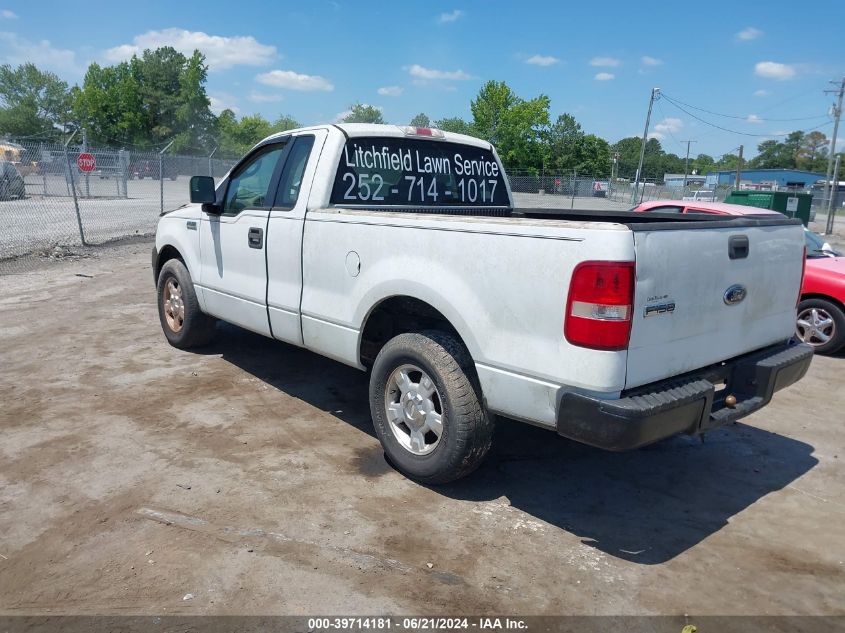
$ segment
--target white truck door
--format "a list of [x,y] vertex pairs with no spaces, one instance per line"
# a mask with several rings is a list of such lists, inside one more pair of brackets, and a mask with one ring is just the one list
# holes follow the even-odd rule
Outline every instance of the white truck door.
[[302,286],[302,232],[311,189],[316,171],[318,159],[327,135],[326,130],[314,130],[297,136],[292,140],[285,159],[269,220],[267,232],[267,267],[268,275],[267,298],[267,310],[273,337],[295,345],[302,346],[302,333],[300,319],[300,306]]
[[230,175],[223,198],[223,210],[220,215],[204,213],[200,225],[200,286],[203,293],[206,312],[255,332],[269,336],[270,332],[266,303],[267,280],[265,247],[268,219],[279,177],[279,173],[289,137],[279,142],[260,147],[244,160]]

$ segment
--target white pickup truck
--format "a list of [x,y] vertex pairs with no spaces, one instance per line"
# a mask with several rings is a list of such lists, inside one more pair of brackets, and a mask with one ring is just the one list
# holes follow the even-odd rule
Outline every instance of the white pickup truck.
[[210,176],[191,178],[191,204],[161,215],[152,256],[161,324],[168,342],[181,349],[209,343],[217,318],[370,372],[369,402],[376,432],[391,462],[408,476],[428,484],[451,481],[472,472],[490,448],[496,414],[551,429],[568,438],[614,451],[638,447],[679,433],[700,434],[759,409],[778,391],[803,377],[811,361],[811,347],[791,342],[802,275],[804,238],[800,221],[781,218],[670,215],[615,212],[516,209],[496,150],[484,140],[424,128],[353,124],[315,126],[274,135],[257,144],[216,187]]

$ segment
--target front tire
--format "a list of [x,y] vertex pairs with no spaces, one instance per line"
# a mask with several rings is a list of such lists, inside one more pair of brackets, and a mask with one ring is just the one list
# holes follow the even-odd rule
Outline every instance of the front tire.
[[169,343],[180,349],[187,349],[208,344],[214,336],[216,320],[201,311],[189,272],[183,262],[177,259],[171,259],[165,263],[160,272],[157,286],[158,302],[158,310],[162,329]]
[[796,337],[800,340],[811,345],[815,348],[816,353],[825,354],[835,353],[845,345],[845,312],[836,304],[828,300],[817,298],[812,298],[799,302],[796,326]]
[[425,484],[444,484],[466,476],[478,467],[491,447],[494,422],[481,403],[481,394],[471,357],[461,343],[452,336],[438,331],[400,334],[386,343],[375,360],[370,379],[370,406],[376,432],[389,460],[397,469],[410,478]]

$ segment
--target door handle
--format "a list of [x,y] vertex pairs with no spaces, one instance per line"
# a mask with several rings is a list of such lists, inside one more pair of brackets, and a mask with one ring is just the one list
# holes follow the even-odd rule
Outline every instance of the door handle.
[[258,227],[250,227],[248,231],[248,244],[250,248],[261,249],[263,245],[263,229]]

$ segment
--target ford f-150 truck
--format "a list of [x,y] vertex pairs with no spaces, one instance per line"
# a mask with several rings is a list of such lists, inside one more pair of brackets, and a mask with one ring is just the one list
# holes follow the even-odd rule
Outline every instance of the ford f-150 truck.
[[374,428],[393,466],[425,484],[447,482],[471,473],[489,450],[497,414],[547,428],[568,438],[614,451],[634,448],[680,433],[701,434],[764,407],[775,392],[802,378],[811,362],[812,348],[791,341],[802,275],[804,239],[800,221],[777,217],[718,217],[516,208],[495,147],[479,139],[425,128],[352,124],[315,126],[277,134],[259,143],[216,185],[210,177],[193,177],[190,184],[191,204],[161,215],[152,256],[161,324],[168,342],[181,349],[209,343],[218,318],[369,372],[369,399]]

